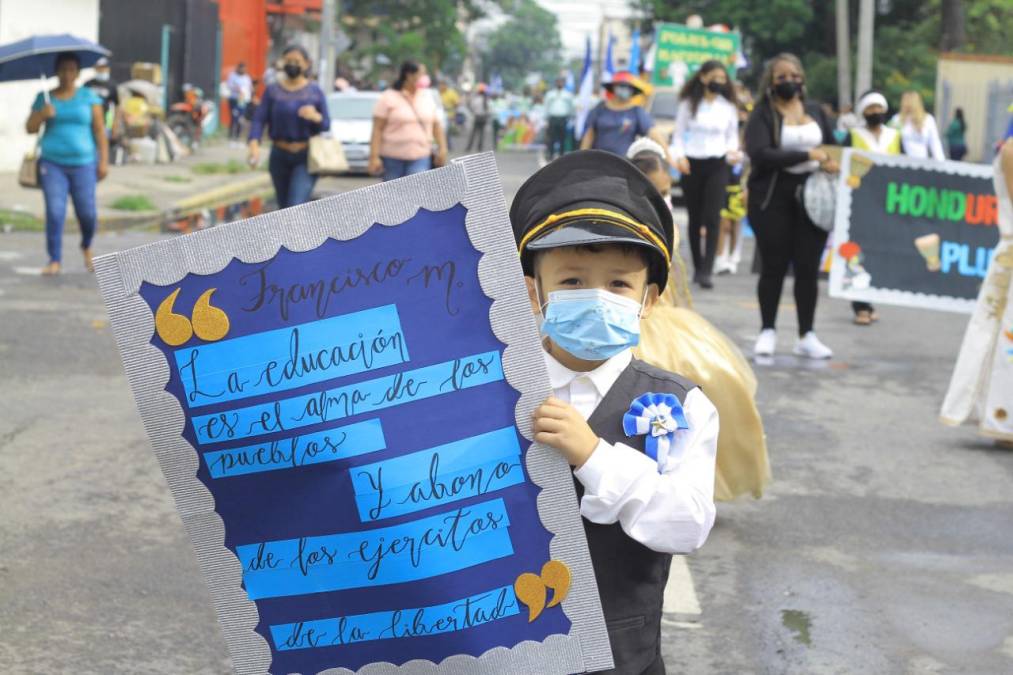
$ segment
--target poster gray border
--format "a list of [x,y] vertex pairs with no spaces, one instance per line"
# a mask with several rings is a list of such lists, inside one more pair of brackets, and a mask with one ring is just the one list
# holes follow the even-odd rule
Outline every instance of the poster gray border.
[[[505,345],[502,360],[506,380],[520,395],[514,414],[519,432],[530,441],[532,411],[551,393],[537,331],[521,275],[515,246],[502,233],[510,230],[502,187],[492,152],[463,158],[446,167],[396,181],[381,183],[313,203],[96,258],[96,274],[117,344],[144,425],[206,579],[234,667],[242,675],[267,673],[272,659],[268,643],[254,629],[259,621],[256,606],[242,589],[242,568],[235,555],[224,546],[224,527],[210,493],[197,477],[199,454],[182,436],[185,419],[180,403],[165,390],[170,374],[166,358],[150,341],[154,330],[154,315],[138,293],[142,283],[174,285],[190,273],[206,275],[220,271],[235,258],[247,263],[265,262],[282,247],[298,252],[314,249],[329,239],[350,240],[374,226],[393,226],[405,222],[421,209],[440,212],[460,203],[467,209],[466,227],[473,246],[481,253],[478,270],[481,288],[491,300],[490,321],[494,335]],[[533,442],[525,459],[530,478],[541,490],[537,502],[543,525],[552,534],[550,557],[568,564],[574,581],[562,608],[572,625],[569,635],[552,635],[542,642],[526,641],[512,648],[497,647],[480,656],[454,655],[439,663],[419,660],[402,664],[374,663],[357,670],[358,675],[440,675],[599,671],[612,668],[612,656],[570,470],[558,453]],[[329,675],[353,675],[349,669],[324,670]]]
[[859,291],[845,290],[843,286],[844,275],[842,262],[836,252],[839,243],[848,241],[853,190],[847,184],[852,155],[859,154],[872,160],[876,165],[901,168],[911,168],[976,178],[993,178],[991,165],[983,165],[947,160],[943,161],[918,159],[901,155],[887,155],[848,148],[843,151],[838,182],[838,193],[833,234],[833,246],[830,253],[832,257],[829,281],[829,293],[831,297],[852,300],[883,303],[916,308],[922,308],[969,314],[973,312],[977,300],[873,287]]

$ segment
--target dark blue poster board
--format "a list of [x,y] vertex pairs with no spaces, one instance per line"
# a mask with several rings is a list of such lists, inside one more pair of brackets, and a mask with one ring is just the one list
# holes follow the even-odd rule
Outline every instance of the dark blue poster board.
[[858,300],[970,313],[988,268],[990,258],[999,238],[997,205],[990,166],[950,161],[944,162],[848,150],[844,151],[834,232],[830,290],[832,296]]
[[[502,200],[491,159],[480,156],[437,172],[175,240],[102,259],[98,274],[141,412],[199,556],[238,672],[312,673],[384,663],[385,672],[421,672],[441,663],[474,672],[579,672],[609,668],[607,641],[568,469],[552,451],[530,443],[529,412],[549,391]],[[194,498],[210,508],[193,511]]]

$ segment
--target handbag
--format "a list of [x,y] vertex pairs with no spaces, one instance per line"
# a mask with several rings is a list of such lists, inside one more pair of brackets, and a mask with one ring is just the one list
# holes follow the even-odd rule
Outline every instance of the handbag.
[[329,136],[317,135],[309,138],[308,157],[308,170],[310,174],[318,175],[339,174],[347,172],[349,167],[344,151],[342,142],[338,139]]
[[41,182],[39,176],[39,170],[40,148],[42,132],[40,129],[35,146],[32,150],[24,155],[19,171],[18,180],[19,184],[23,187],[33,189],[41,189]]
[[799,187],[797,196],[806,214],[815,226],[822,230],[829,232],[833,230],[836,210],[837,192],[837,178],[833,175],[821,170],[817,170],[809,175],[804,184]]

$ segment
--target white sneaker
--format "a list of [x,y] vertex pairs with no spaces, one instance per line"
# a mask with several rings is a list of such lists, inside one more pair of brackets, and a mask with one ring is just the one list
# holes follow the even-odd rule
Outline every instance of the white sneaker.
[[754,346],[754,355],[759,356],[772,356],[776,349],[776,331],[773,329],[763,329],[759,335]]
[[819,340],[814,332],[810,331],[798,340],[793,350],[796,355],[802,356],[813,359],[828,359],[832,357],[833,353],[831,349],[825,345]]

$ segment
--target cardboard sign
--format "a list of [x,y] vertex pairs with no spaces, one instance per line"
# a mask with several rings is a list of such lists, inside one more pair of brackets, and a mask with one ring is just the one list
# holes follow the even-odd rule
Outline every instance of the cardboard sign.
[[830,276],[830,294],[835,297],[967,313],[973,312],[974,303],[999,237],[997,204],[990,167],[960,162],[923,160],[848,150],[843,155],[833,238],[833,258]]
[[448,672],[565,674],[611,668],[611,654],[570,472],[556,451],[531,443],[531,413],[551,392],[492,155],[480,155],[439,170],[97,259],[97,276],[138,407],[204,573],[238,673],[315,673],[322,672],[419,673]]
[[682,64],[686,76],[693,73],[705,62],[711,60],[721,61],[728,68],[730,73],[734,73],[740,50],[741,37],[738,33],[714,31],[690,28],[682,24],[662,23],[655,27],[655,41],[656,49],[654,66],[651,83],[660,86],[673,86],[673,64]]

